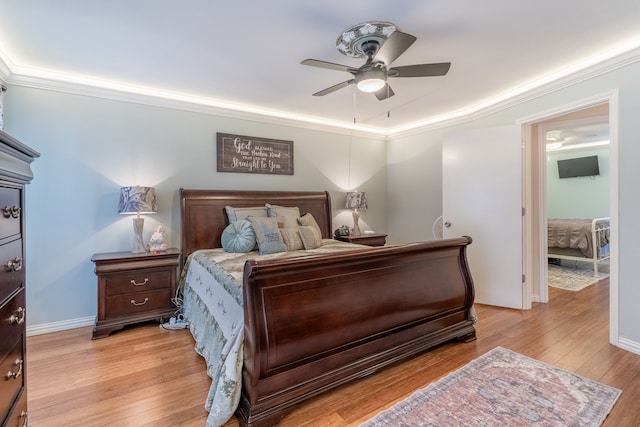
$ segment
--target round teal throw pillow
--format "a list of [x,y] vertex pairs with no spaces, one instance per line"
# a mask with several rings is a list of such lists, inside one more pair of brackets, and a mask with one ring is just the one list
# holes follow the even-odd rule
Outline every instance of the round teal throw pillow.
[[232,223],[225,228],[221,236],[221,243],[223,248],[226,252],[237,253],[244,253],[252,251],[256,245],[256,236],[250,222],[246,220],[240,220]]

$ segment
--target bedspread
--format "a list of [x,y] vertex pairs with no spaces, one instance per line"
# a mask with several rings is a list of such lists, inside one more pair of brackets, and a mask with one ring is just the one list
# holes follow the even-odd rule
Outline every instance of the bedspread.
[[221,249],[200,250],[195,252],[187,259],[180,283],[184,302],[184,315],[196,343],[195,349],[205,360],[207,367],[207,373],[212,379],[212,384],[205,402],[205,408],[209,413],[207,426],[221,426],[232,417],[239,402],[241,391],[243,354],[244,322],[242,283],[244,264],[248,259],[276,259],[300,256],[310,256],[348,250],[366,249],[366,246],[340,242],[326,238],[322,247],[307,251],[293,251],[260,256],[257,252],[245,253],[228,253]]
[[609,243],[609,224],[608,220],[602,220],[597,223],[597,228],[603,228],[603,231],[597,232],[597,242],[592,242],[592,219],[549,219],[547,228],[548,232],[548,248],[566,248],[579,249],[585,257],[592,258],[595,244],[597,250]]

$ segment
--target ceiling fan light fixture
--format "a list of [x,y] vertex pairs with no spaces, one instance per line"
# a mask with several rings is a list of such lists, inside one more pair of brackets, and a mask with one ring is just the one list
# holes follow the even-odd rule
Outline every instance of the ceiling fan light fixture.
[[555,150],[563,146],[563,143],[561,142],[552,142],[546,144],[546,151]]
[[386,74],[385,69],[377,67],[373,67],[354,76],[357,88],[364,92],[370,93],[375,92],[381,89],[385,86],[387,78]]
[[358,89],[364,92],[371,93],[376,92],[384,87],[386,82],[382,79],[378,78],[370,78],[359,81],[357,84]]

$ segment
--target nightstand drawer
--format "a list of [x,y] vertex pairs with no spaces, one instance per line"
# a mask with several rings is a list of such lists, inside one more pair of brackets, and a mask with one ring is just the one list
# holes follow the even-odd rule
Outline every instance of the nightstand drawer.
[[0,246],[0,302],[17,290],[24,287],[24,274],[22,254],[22,240],[20,239]]
[[176,273],[174,268],[167,270],[154,270],[130,272],[126,274],[105,275],[106,285],[106,293],[107,297],[119,295],[127,293],[148,291],[158,289],[168,288],[171,282],[171,275]]
[[159,310],[171,308],[171,292],[169,288],[144,292],[140,292],[107,297],[106,306],[106,317],[114,317],[137,314],[153,310]]
[[0,414],[7,414],[16,399],[25,385],[24,365],[23,340],[22,337],[10,351],[6,358],[0,361],[0,372],[2,384],[0,388]]
[[20,234],[21,230],[22,213],[21,210],[21,189],[9,187],[0,186],[0,239]]
[[[22,335],[25,329],[26,314],[25,307],[25,291],[21,290],[18,294],[6,303],[0,310],[0,338],[0,360],[12,348]],[[4,371],[0,371],[1,376]]]

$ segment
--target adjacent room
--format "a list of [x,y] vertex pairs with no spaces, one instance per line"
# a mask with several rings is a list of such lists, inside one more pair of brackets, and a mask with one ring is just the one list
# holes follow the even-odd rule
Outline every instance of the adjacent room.
[[636,125],[640,104],[640,7],[632,0],[533,3],[411,0],[402,3],[328,0],[321,3],[169,1],[60,2],[0,0],[0,247],[5,267],[0,284],[0,365],[6,374],[0,389],[0,426],[392,426],[413,425],[466,426],[472,417],[485,425],[640,426],[640,291],[634,247],[638,238],[640,128]]

